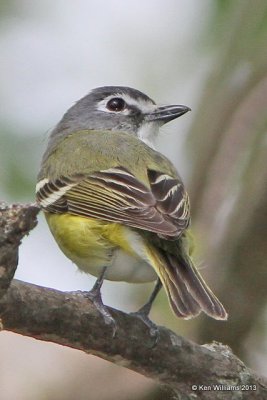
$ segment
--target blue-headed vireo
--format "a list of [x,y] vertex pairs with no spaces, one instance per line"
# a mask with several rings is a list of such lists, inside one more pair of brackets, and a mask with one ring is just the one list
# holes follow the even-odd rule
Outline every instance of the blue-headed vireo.
[[50,229],[62,252],[75,263],[80,270],[98,277],[96,284],[91,292],[91,296],[108,321],[113,320],[101,302],[100,288],[104,279],[129,282],[146,282],[159,280],[148,302],[141,310],[141,314],[146,322],[153,301],[162,284],[165,290],[172,310],[178,317],[189,318],[196,316],[202,311],[214,318],[223,320],[228,317],[225,309],[203,280],[190,258],[187,231],[190,221],[189,199],[181,179],[172,163],[164,156],[155,150],[152,143],[162,125],[186,113],[190,108],[180,105],[157,106],[154,101],[140,91],[127,87],[108,86],[95,89],[69,109],[52,132],[43,158],[36,188],[38,202],[44,211]]

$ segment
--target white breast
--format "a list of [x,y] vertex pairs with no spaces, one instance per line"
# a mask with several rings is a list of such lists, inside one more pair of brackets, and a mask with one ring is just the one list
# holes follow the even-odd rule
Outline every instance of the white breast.
[[122,250],[118,249],[114,253],[112,265],[108,269],[105,276],[105,279],[117,281],[123,281],[131,283],[139,283],[150,282],[156,280],[157,276],[154,270],[147,262],[140,259],[141,258],[136,258],[129,255]]

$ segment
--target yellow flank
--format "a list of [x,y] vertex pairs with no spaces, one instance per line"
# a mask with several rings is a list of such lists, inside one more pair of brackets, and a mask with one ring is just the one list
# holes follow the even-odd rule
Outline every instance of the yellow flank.
[[164,288],[169,298],[169,300],[172,296],[173,288],[174,284],[170,285],[169,282],[171,282],[171,277],[169,277],[167,272],[166,265],[164,261],[159,253],[154,246],[152,246],[148,245],[146,249],[147,253],[147,257],[149,258],[151,264],[156,272],[158,277],[159,277]]
[[65,255],[69,258],[83,271],[97,276],[101,270],[103,266],[110,266],[112,262],[113,251],[119,248],[129,255],[138,259],[139,257],[132,247],[125,234],[125,230],[130,229],[120,224],[105,222],[100,220],[87,218],[68,214],[57,214],[45,213],[46,218],[50,229],[59,246]]
[[127,237],[126,232],[129,228],[121,224],[115,223],[108,223],[104,225],[103,233],[103,237],[105,238],[116,247],[119,247],[127,253],[133,256],[137,256],[137,255],[133,249]]

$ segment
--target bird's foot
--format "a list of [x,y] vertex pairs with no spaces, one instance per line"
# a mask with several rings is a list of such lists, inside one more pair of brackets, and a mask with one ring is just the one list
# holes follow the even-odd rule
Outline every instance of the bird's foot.
[[162,286],[160,279],[158,278],[157,282],[149,299],[146,304],[141,307],[137,312],[136,312],[131,313],[129,314],[137,317],[142,320],[145,325],[149,328],[150,335],[155,338],[152,348],[153,347],[157,344],[160,334],[159,327],[154,323],[150,320],[148,316],[150,312],[152,304],[154,301],[156,297]]
[[139,309],[138,311],[130,313],[131,316],[134,316],[138,318],[148,327],[150,335],[154,339],[152,347],[155,347],[158,342],[160,335],[159,327],[152,321],[149,319],[146,308],[146,304],[145,306]]
[[95,306],[102,316],[106,324],[112,327],[112,338],[114,338],[116,334],[117,329],[117,325],[116,322],[110,313],[108,309],[103,303],[100,291],[96,290],[95,291],[93,287],[92,291],[86,292],[85,296],[92,301]]
[[88,292],[86,292],[86,297],[90,299],[103,317],[106,324],[111,326],[112,328],[112,338],[114,338],[116,334],[117,329],[117,325],[115,320],[114,319],[111,315],[108,309],[103,303],[101,293],[101,289],[104,279],[105,274],[107,270],[107,267],[103,267],[101,274],[100,274],[95,283],[92,289]]

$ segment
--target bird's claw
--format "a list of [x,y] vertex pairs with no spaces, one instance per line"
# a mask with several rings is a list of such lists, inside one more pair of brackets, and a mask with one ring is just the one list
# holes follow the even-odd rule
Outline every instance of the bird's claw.
[[142,309],[138,311],[130,313],[130,315],[138,318],[147,326],[149,330],[150,336],[154,338],[154,341],[152,347],[151,345],[152,348],[155,347],[158,342],[160,335],[159,327],[153,322],[150,320],[145,312],[142,312]]
[[112,327],[112,338],[114,338],[116,334],[117,330],[117,325],[115,320],[110,313],[108,309],[103,303],[100,292],[92,290],[86,293],[86,297],[90,299],[93,303],[104,319],[105,323],[106,324]]

